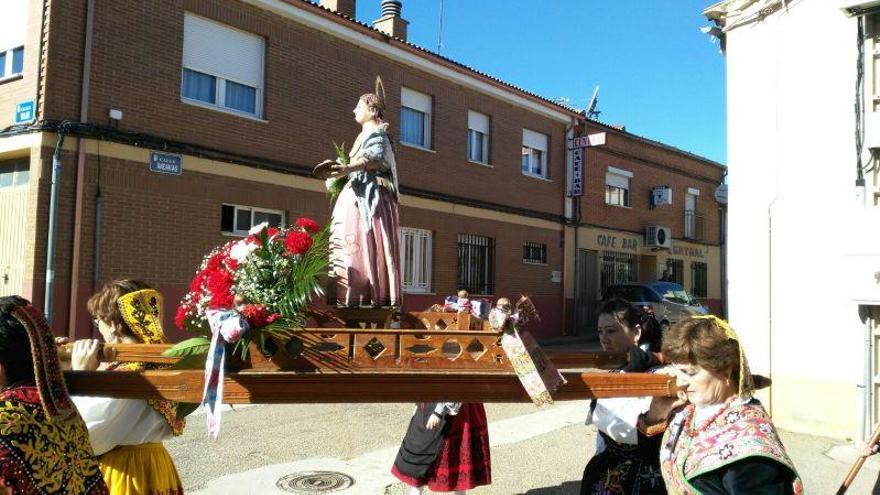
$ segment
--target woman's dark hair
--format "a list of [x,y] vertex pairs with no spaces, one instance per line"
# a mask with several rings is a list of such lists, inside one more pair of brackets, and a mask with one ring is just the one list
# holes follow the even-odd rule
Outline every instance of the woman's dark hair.
[[5,369],[8,384],[19,382],[34,382],[34,366],[32,357],[31,346],[27,331],[22,324],[12,313],[16,308],[28,306],[31,302],[19,296],[0,297],[0,361]]
[[649,352],[659,352],[661,348],[661,335],[659,325],[656,319],[649,313],[633,306],[628,302],[620,298],[612,298],[602,304],[598,314],[610,314],[619,323],[629,328],[634,328],[638,324],[641,328],[640,345],[647,344]]

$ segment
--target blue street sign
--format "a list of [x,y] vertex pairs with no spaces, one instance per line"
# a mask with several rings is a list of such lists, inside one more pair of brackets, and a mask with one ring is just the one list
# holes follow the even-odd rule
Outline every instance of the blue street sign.
[[14,124],[20,124],[29,123],[35,120],[35,105],[33,99],[28,101],[21,102],[16,105]]
[[151,171],[156,172],[177,175],[182,175],[182,163],[181,156],[179,155],[151,151],[149,163]]

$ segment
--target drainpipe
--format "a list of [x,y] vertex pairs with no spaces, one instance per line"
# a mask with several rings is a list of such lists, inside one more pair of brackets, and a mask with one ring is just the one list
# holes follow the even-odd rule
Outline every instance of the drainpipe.
[[[85,138],[79,137],[77,143],[77,169],[73,240],[71,263],[71,269],[68,320],[68,336],[72,339],[76,337],[75,332],[77,323],[76,318],[78,306],[79,275],[81,256],[82,213],[84,200],[86,148]],[[94,0],[88,0],[86,10],[85,47],[84,46],[80,109],[80,123],[87,123],[88,118],[92,47],[94,16]]]
[[57,226],[57,207],[62,171],[61,155],[64,139],[70,127],[70,121],[64,121],[59,125],[58,134],[59,138],[53,155],[50,194],[47,248],[46,257],[45,289],[44,298],[44,313],[47,321],[51,323],[53,314],[52,310],[55,273],[55,242]]
[[42,75],[42,63],[44,51],[44,47],[46,16],[47,0],[42,0],[41,5],[41,15],[39,47],[38,56],[36,85],[34,109],[35,115],[35,122],[39,121],[39,115]]

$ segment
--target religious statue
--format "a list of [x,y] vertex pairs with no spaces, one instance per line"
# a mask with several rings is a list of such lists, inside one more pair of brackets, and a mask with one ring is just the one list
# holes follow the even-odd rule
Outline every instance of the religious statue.
[[371,306],[378,307],[401,306],[400,260],[398,206],[399,200],[398,178],[393,148],[388,133],[388,124],[384,118],[385,107],[384,90],[381,79],[377,78],[375,92],[362,95],[353,111],[356,122],[361,125],[361,129],[347,157],[343,156],[334,160],[326,160],[315,167],[315,175],[324,179],[348,178],[333,207],[330,240],[330,262],[336,278],[338,304],[347,307]]

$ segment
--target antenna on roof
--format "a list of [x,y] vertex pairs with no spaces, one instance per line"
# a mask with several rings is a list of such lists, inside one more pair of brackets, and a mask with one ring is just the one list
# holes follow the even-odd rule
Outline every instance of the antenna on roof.
[[439,17],[438,38],[437,53],[439,54],[442,48],[442,41],[443,19],[443,4],[444,4],[443,0],[439,0]]
[[601,112],[596,109],[598,102],[599,84],[595,88],[589,103],[584,113],[587,118],[592,119],[597,119]]

